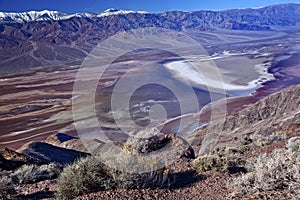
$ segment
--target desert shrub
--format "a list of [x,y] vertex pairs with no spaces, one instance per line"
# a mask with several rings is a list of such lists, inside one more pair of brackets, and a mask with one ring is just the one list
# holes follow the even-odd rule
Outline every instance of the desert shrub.
[[244,145],[248,145],[252,143],[253,142],[253,138],[252,140],[251,135],[246,135],[240,138],[240,140],[241,144]]
[[274,143],[275,142],[282,141],[286,141],[287,139],[287,135],[283,133],[279,132],[265,135],[260,133],[261,132],[255,132],[251,134],[243,136],[240,140],[241,144],[246,145],[253,144],[256,146],[260,147],[270,145]]
[[261,155],[256,158],[250,159],[247,164],[245,168],[250,172],[234,179],[232,183],[229,184],[233,190],[230,196],[237,198],[249,198],[251,197],[267,199],[273,198],[280,199],[288,198],[289,199],[300,199],[300,157],[299,152],[293,152],[281,149],[275,151],[269,155],[265,154]]
[[6,175],[1,175],[0,180],[0,199],[4,200],[9,199],[14,199],[15,195],[16,195],[16,191],[14,187],[14,185],[11,179],[12,178],[10,178]]
[[247,151],[249,151],[248,150],[247,146],[243,146],[243,148],[235,149],[237,148],[218,148],[214,150],[211,151],[209,155],[200,156],[193,161],[192,164],[193,168],[199,173],[201,173],[211,171],[225,173],[234,173],[241,172],[245,171],[244,164],[245,166],[245,162],[243,159],[242,160],[240,155]]
[[226,173],[236,173],[244,170],[244,169],[240,163],[242,163],[243,162],[236,158],[231,158],[218,155],[204,155],[206,156],[201,156],[195,159],[192,163],[193,168],[195,169],[197,173],[202,173],[210,171]]
[[225,147],[213,149],[210,152],[210,154],[214,155],[218,155],[224,157],[232,158],[236,157],[240,157],[240,155],[242,155],[247,152],[250,151],[251,147],[248,145],[243,145],[239,147]]
[[59,174],[61,170],[61,166],[57,164],[53,163],[51,163],[51,164],[39,166],[33,165],[24,165],[19,168],[13,173],[12,177],[13,181],[20,184],[33,183],[44,180],[52,179],[58,177]]
[[300,150],[300,137],[292,137],[294,138],[290,138],[288,141],[287,147],[290,152],[296,152]]
[[81,194],[87,193],[100,190],[108,189],[112,188],[114,184],[112,179],[108,173],[108,171],[104,165],[99,160],[94,157],[85,157],[87,158],[82,158],[71,165],[65,167],[59,178],[57,185],[57,197],[60,199],[70,199]]
[[207,172],[208,171],[212,171],[223,172],[227,170],[228,166],[228,162],[226,158],[224,157],[220,157],[216,155],[204,155],[206,156],[201,156],[195,159],[192,163],[193,166],[195,170],[199,173]]
[[258,147],[270,145],[274,143],[275,142],[282,141],[286,141],[287,139],[287,135],[285,134],[279,133],[273,134],[275,133],[268,135],[254,134],[253,136],[253,140],[255,140],[255,143]]
[[168,138],[163,135],[158,135],[158,131],[153,129],[140,132],[133,137],[129,138],[124,145],[117,146],[114,144],[105,144],[95,151],[95,154],[100,156],[82,158],[73,164],[66,167],[61,174],[58,181],[57,196],[61,199],[69,199],[82,194],[101,190],[118,188],[127,189],[156,188],[163,187],[171,185],[174,181],[171,177],[168,169],[166,169],[165,156],[170,156],[170,152],[159,151],[158,155],[156,151],[161,149],[165,146],[169,144],[170,138]]
[[95,157],[87,157],[79,160],[73,164],[69,166],[65,167],[58,180],[57,187],[57,197],[60,199],[70,199],[76,196],[87,193],[109,189],[120,188],[124,189],[143,188],[148,188],[161,187],[167,181],[168,173],[169,171],[164,169],[154,170],[149,172],[137,173],[130,173],[127,171],[122,171],[110,168],[106,166],[99,160]]
[[110,170],[110,174],[116,184],[115,185],[116,188],[127,189],[132,189],[153,188],[159,188],[163,187],[168,186],[173,183],[171,179],[170,178],[169,170],[164,168],[160,169],[159,169],[148,172],[132,173],[131,173],[124,171],[120,171],[113,169]]

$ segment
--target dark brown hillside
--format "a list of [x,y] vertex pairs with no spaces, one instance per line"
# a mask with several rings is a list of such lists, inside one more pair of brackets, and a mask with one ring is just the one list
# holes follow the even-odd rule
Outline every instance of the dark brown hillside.
[[[245,139],[252,142],[264,140],[267,138],[272,138],[276,141],[285,136],[289,137],[300,134],[300,85],[293,86],[265,98],[252,105],[248,106],[231,116],[211,122],[208,126],[204,127],[193,133],[189,141],[199,137],[206,138],[204,141],[208,142],[211,137],[215,141],[210,141],[213,146],[207,146],[206,150],[202,149],[200,153],[208,153],[207,150],[214,147],[214,145],[221,146],[239,146],[247,142]],[[195,147],[199,149],[201,145],[198,138],[196,143],[194,143]]]

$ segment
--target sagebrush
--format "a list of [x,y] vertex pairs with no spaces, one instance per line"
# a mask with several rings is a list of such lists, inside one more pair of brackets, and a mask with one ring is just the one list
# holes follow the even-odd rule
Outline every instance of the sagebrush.
[[268,155],[266,154],[261,155],[256,158],[251,158],[246,166],[248,173],[234,179],[233,182],[229,183],[229,187],[233,189],[231,196],[237,198],[241,198],[284,199],[300,199],[300,154],[297,148],[289,142],[289,147],[292,146],[289,150],[282,149],[278,149]]
[[57,178],[62,169],[60,165],[55,163],[50,163],[52,164],[38,166],[32,164],[28,165],[24,165],[17,169],[12,175],[12,180],[18,184],[21,184],[34,183],[39,181]]
[[192,165],[195,170],[199,173],[202,173],[210,171],[225,173],[235,173],[243,171],[245,171],[244,167],[245,163],[243,159],[241,159],[240,155],[243,154],[246,148],[242,147],[244,148],[238,149],[227,148],[217,149],[213,151],[209,154],[208,155],[200,156],[194,160],[193,159]]
[[88,157],[80,159],[71,165],[65,167],[59,178],[57,185],[57,197],[60,199],[70,199],[81,194],[105,189],[110,189],[114,184],[111,182],[113,181],[107,172],[107,170],[103,164],[97,159],[93,157]]
[[58,180],[57,187],[57,197],[60,199],[71,199],[76,196],[96,191],[119,188],[127,189],[132,188],[145,188],[158,187],[162,186],[164,181],[166,181],[165,177],[167,177],[167,170],[163,169],[153,171],[149,172],[139,173],[130,173],[126,171],[120,171],[115,169],[109,168],[103,164],[100,160],[95,157],[90,156],[81,159],[69,166],[65,167]]
[[7,199],[14,199],[16,195],[16,192],[15,187],[11,179],[7,175],[1,174],[0,181],[0,199],[6,200]]

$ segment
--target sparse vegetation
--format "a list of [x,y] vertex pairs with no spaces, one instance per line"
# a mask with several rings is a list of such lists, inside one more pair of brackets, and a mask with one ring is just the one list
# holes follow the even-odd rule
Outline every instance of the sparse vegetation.
[[9,199],[14,199],[14,198],[16,194],[16,189],[15,191],[14,185],[11,179],[8,175],[2,174],[0,180],[0,199],[4,200]]
[[225,157],[221,157],[217,155],[204,155],[206,156],[201,156],[194,160],[193,162],[193,166],[198,173],[201,173],[209,171],[223,172],[227,171],[228,167],[228,161]]
[[241,144],[244,145],[248,145],[253,143],[255,146],[260,147],[270,145],[274,143],[274,142],[283,141],[287,140],[287,135],[281,132],[264,135],[262,133],[258,132],[255,132],[249,135],[243,136],[240,140]]
[[111,170],[111,175],[116,183],[115,187],[117,188],[128,189],[132,189],[153,188],[157,188],[164,187],[166,182],[169,175],[169,170],[168,170],[164,168],[162,169],[156,170],[149,172],[137,173],[133,173],[123,172],[115,170]]
[[223,157],[219,155],[207,155],[196,158],[192,163],[194,168],[198,173],[202,173],[210,171],[226,173],[236,173],[241,171],[245,171],[242,165],[239,164],[243,162],[239,159],[235,158]]
[[162,169],[149,172],[139,173],[131,173],[123,171],[119,171],[114,169],[109,168],[102,163],[101,161],[94,157],[87,157],[79,160],[71,165],[66,167],[59,178],[57,186],[57,197],[60,199],[70,199],[81,194],[89,193],[95,191],[118,188],[128,189],[137,188],[146,188],[161,187],[166,180],[166,178],[168,175],[168,170]]
[[278,149],[269,155],[265,154],[261,155],[256,158],[250,159],[247,164],[245,168],[250,172],[234,179],[232,184],[231,182],[229,186],[234,188],[231,196],[237,198],[253,198],[251,197],[262,199],[300,199],[300,153],[297,148],[294,147],[298,145],[290,145],[295,143],[295,139],[290,139],[287,147],[291,150]]
[[70,199],[81,194],[87,193],[89,192],[101,190],[108,189],[112,188],[114,184],[112,179],[108,173],[108,171],[102,163],[97,159],[93,157],[87,157],[79,160],[73,164],[65,167],[59,178],[57,186],[57,197],[60,199]]
[[286,141],[287,139],[287,135],[283,133],[273,133],[268,135],[264,135],[255,133],[251,136],[253,140],[254,142],[255,140],[255,145],[259,147],[270,145],[274,143],[275,142],[282,141]]
[[57,164],[53,163],[51,163],[51,164],[39,166],[31,165],[24,165],[19,168],[13,173],[12,178],[13,181],[19,184],[23,184],[32,183],[44,180],[51,179],[58,177],[58,176],[61,171],[61,166]]
[[226,173],[235,173],[246,170],[244,168],[244,161],[240,158],[239,154],[242,154],[249,149],[245,148],[247,147],[244,147],[239,149],[225,148],[217,149],[211,152],[211,154],[198,157],[192,163],[194,168],[198,173],[202,173],[210,171]]
[[287,147],[290,152],[299,152],[300,150],[300,137],[292,137],[294,138],[290,138],[288,142]]
[[17,192],[15,188],[18,185],[23,184],[34,183],[40,181],[51,179],[58,177],[59,174],[61,170],[61,166],[57,164],[53,163],[51,163],[52,164],[38,166],[36,165],[22,165],[21,167],[14,171],[1,171],[0,176],[0,199],[14,199],[16,198],[18,193]]

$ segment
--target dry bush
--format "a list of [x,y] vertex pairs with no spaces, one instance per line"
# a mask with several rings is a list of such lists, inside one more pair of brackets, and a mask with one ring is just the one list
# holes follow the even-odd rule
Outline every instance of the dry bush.
[[74,197],[82,194],[86,194],[95,191],[99,191],[109,189],[121,188],[125,189],[142,188],[149,188],[160,187],[165,180],[167,170],[162,169],[149,172],[139,173],[131,173],[123,171],[119,171],[111,168],[106,167],[101,161],[94,157],[90,156],[79,160],[71,165],[65,167],[58,180],[57,189],[57,197],[60,199],[70,199]]
[[269,155],[265,154],[261,155],[256,158],[253,158],[248,161],[247,167],[248,173],[234,179],[232,183],[229,184],[229,187],[233,188],[233,192],[231,193],[231,197],[238,198],[259,198],[268,199],[272,198],[279,199],[300,199],[300,153],[296,147],[296,151],[290,151],[282,149],[278,149]]
[[169,171],[164,169],[161,169],[149,172],[137,173],[131,173],[114,170],[111,170],[110,173],[112,177],[116,184],[115,185],[116,188],[127,189],[132,189],[153,188],[158,188],[166,186],[165,184],[169,175]]
[[[58,182],[57,197],[61,199],[69,199],[82,194],[102,190],[119,188],[126,189],[157,188],[171,185],[175,180],[170,178],[169,170],[165,168],[163,156],[156,155],[154,151],[159,150],[169,143],[169,139],[164,137],[163,135],[158,136],[156,130],[147,130],[139,133],[141,137],[136,136],[129,138],[127,142],[120,148],[112,144],[104,144],[94,152],[99,156],[82,158],[71,165],[66,167],[59,178]],[[159,152],[163,153],[164,151]]]
[[192,163],[193,168],[195,169],[197,173],[202,173],[210,171],[216,172],[227,173],[237,173],[245,170],[242,164],[243,162],[243,161],[237,158],[224,157],[219,155],[206,155],[196,158]]
[[59,174],[61,171],[61,167],[59,164],[51,163],[52,164],[38,166],[34,165],[24,165],[17,169],[12,175],[12,180],[17,183],[20,184],[34,183],[39,181],[57,178]]
[[201,156],[195,159],[192,163],[193,168],[199,173],[202,173],[210,171],[225,173],[237,173],[243,171],[245,171],[244,167],[245,163],[243,159],[240,158],[243,153],[248,150],[247,148],[243,146],[239,149],[227,148],[223,148],[214,150],[208,155]]
[[287,145],[288,151],[292,152],[296,152],[300,151],[300,137],[292,137],[294,138],[290,138]]
[[260,147],[270,145],[276,142],[282,141],[286,141],[287,139],[287,135],[283,133],[279,132],[278,133],[274,133],[267,135],[263,135],[259,133],[255,133],[251,135],[251,139],[254,141],[256,146]]
[[88,157],[80,159],[71,165],[65,167],[59,178],[57,185],[57,197],[60,199],[70,199],[81,194],[112,188],[114,184],[112,179],[107,172],[108,171],[102,163],[97,159],[93,157]]
[[3,175],[2,173],[0,180],[0,199],[4,200],[9,199],[14,199],[16,195],[17,194],[12,181],[7,175]]
[[192,165],[197,172],[200,173],[206,172],[208,171],[223,172],[227,171],[228,167],[228,161],[225,157],[221,157],[217,155],[207,155],[196,158],[192,163]]

